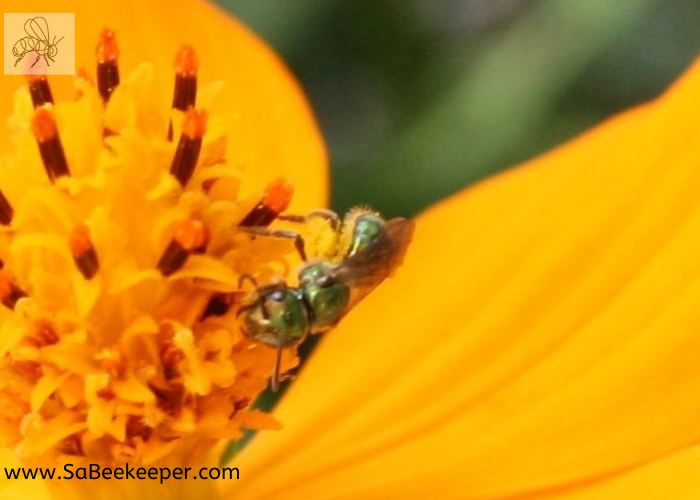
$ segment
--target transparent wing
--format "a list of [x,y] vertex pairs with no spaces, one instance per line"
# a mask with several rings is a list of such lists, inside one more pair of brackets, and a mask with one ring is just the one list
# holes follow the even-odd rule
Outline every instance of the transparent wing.
[[395,218],[386,222],[385,231],[377,242],[365,250],[347,258],[335,268],[334,275],[337,281],[347,284],[353,291],[349,307],[353,307],[385,279],[391,275],[402,262],[407,248],[412,238],[414,230],[414,223],[410,220],[402,218]]
[[49,31],[48,23],[44,17],[39,16],[28,20],[25,24],[25,32],[30,36],[36,39],[36,40],[48,43]]

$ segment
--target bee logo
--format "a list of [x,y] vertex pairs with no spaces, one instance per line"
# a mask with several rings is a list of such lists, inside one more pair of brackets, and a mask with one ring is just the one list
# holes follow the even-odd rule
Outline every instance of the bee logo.
[[15,62],[15,66],[28,54],[32,52],[36,52],[36,59],[31,66],[33,68],[43,56],[47,66],[49,66],[49,60],[55,62],[54,58],[58,52],[57,45],[65,36],[57,40],[55,35],[52,42],[50,39],[48,23],[44,17],[38,16],[25,21],[24,30],[27,36],[19,39],[14,45],[12,49],[13,56],[17,58]]

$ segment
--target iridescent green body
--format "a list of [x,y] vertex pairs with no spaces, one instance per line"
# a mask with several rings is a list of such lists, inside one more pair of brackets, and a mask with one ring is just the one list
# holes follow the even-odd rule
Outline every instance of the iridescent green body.
[[377,215],[373,213],[367,213],[357,217],[353,230],[353,234],[350,247],[348,250],[346,258],[372,248],[385,234],[385,222]]
[[251,308],[246,311],[245,322],[246,332],[250,337],[275,347],[281,348],[297,344],[304,339],[310,328],[310,321],[309,312],[304,303],[301,291],[296,288],[286,288],[272,290],[261,295]]
[[[349,240],[337,262],[313,261],[303,265],[298,274],[298,287],[283,285],[259,289],[255,302],[245,309],[246,335],[279,349],[300,344],[309,333],[320,333],[333,327],[363,298],[396,269],[400,264],[413,233],[413,222],[399,217],[385,222],[379,215],[369,211],[357,210],[348,214],[337,234],[346,234],[349,229]],[[279,370],[279,353],[272,379],[272,388],[276,389]]]
[[299,288],[308,307],[312,322],[312,330],[317,331],[326,329],[336,324],[346,312],[350,301],[350,288],[347,284],[337,281],[333,276],[333,265],[325,262],[316,262],[304,266],[299,273]]

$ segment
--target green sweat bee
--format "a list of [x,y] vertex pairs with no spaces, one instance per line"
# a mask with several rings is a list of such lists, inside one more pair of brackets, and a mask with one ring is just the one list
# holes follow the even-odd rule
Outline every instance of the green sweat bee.
[[[280,219],[308,223],[316,219],[325,219],[329,231],[313,230],[303,240],[295,233],[285,232],[281,234],[264,229],[254,230],[257,234],[273,236],[293,237],[305,262],[298,271],[298,285],[293,287],[280,283],[256,287],[254,300],[240,309],[238,314],[243,314],[244,333],[251,338],[276,348],[277,355],[270,386],[277,390],[282,349],[299,345],[311,333],[322,333],[332,328],[360,301],[385,279],[390,276],[401,263],[414,231],[414,222],[403,218],[396,218],[386,221],[376,213],[366,209],[353,209],[341,222],[336,214],[325,210],[313,212],[307,216],[280,216]],[[311,243],[314,248],[314,258],[307,260],[303,243]]]

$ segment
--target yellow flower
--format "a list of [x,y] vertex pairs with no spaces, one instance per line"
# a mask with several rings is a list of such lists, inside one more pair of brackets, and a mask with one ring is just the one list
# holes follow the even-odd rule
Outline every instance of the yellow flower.
[[[242,479],[217,482],[75,481],[0,480],[1,498],[126,498],[153,495],[176,498],[331,498],[608,499],[697,498],[700,399],[698,286],[700,221],[695,187],[700,179],[697,116],[700,98],[700,66],[656,102],[620,116],[565,147],[457,195],[422,215],[404,267],[327,336],[274,415],[285,430],[261,432],[235,461]],[[241,274],[274,275],[271,258],[283,254],[276,242],[262,243],[224,229],[251,211],[271,181],[281,175],[292,179],[296,190],[290,211],[302,212],[325,204],[325,159],[318,133],[297,89],[269,51],[234,22],[203,2],[107,2],[93,13],[76,2],[63,2],[63,11],[76,11],[78,62],[90,65],[99,30],[107,22],[119,36],[119,67],[136,70],[113,91],[103,113],[101,86],[79,78],[80,99],[73,100],[73,80],[50,79],[57,105],[34,111],[26,88],[11,99],[11,91],[25,82],[4,77],[0,114],[13,116],[0,185],[14,211],[11,229],[3,229],[0,250],[8,261],[0,276],[3,362],[0,395],[4,467],[63,460],[68,456],[105,460],[134,459],[166,466],[211,463],[210,447],[246,426],[271,426],[274,422],[244,409],[244,402],[262,389],[270,368],[270,352],[242,337],[236,323],[213,317],[193,328],[211,295],[232,293]],[[196,105],[208,114],[167,114],[172,56],[182,41],[195,44],[200,61],[199,82],[227,81],[215,102],[216,86],[202,87]],[[206,125],[198,166],[192,175],[171,163],[182,140],[199,140]],[[173,241],[188,255],[184,265],[162,263]],[[195,252],[205,241],[222,250],[209,259]],[[34,2],[20,10],[49,11],[49,2]],[[67,160],[64,165],[53,141],[59,135]],[[181,393],[173,396],[169,372],[177,378]],[[173,141],[166,140],[172,117]]]

